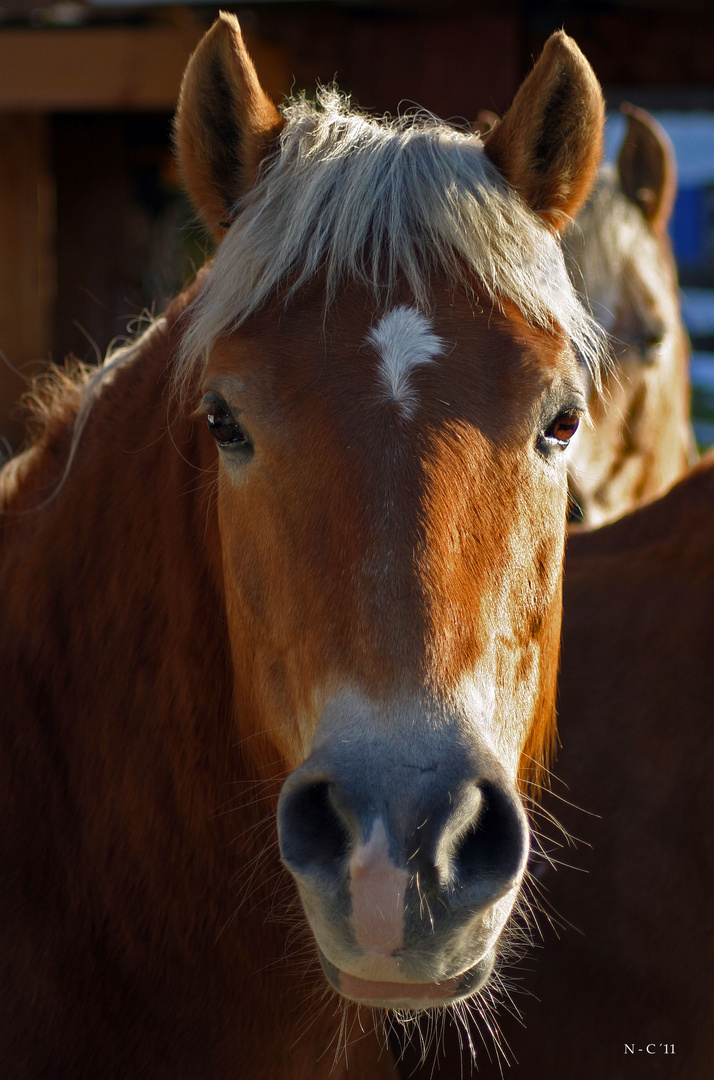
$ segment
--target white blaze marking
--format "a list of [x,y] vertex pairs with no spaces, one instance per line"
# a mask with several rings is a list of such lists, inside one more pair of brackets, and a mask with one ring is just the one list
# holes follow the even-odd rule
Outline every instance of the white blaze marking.
[[367,843],[359,845],[353,852],[349,862],[350,884],[352,903],[352,925],[358,945],[370,956],[389,958],[404,942],[404,903],[408,880],[408,875],[394,864],[389,854],[387,835],[382,820],[377,818]]
[[416,309],[400,305],[383,317],[370,331],[367,338],[368,343],[375,348],[381,359],[379,378],[388,400],[399,404],[406,418],[410,419],[417,405],[417,397],[410,379],[411,371],[419,365],[433,363],[435,357],[443,353],[447,344],[435,334],[429,320]]

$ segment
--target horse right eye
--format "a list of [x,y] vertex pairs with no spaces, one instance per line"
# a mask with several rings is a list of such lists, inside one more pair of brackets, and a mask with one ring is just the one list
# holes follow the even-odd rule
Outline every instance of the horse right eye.
[[544,434],[546,438],[552,439],[564,446],[568,444],[575,434],[578,428],[580,420],[580,415],[577,411],[568,410],[560,413],[551,424]]

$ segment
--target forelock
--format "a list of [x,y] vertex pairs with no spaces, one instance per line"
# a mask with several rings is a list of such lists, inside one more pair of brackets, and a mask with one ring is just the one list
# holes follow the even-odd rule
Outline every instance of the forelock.
[[416,306],[427,313],[431,307],[431,281],[436,272],[469,291],[478,290],[473,300],[498,306],[511,301],[531,324],[564,332],[596,377],[603,355],[602,332],[575,295],[556,237],[507,184],[485,153],[480,136],[456,129],[424,114],[378,119],[360,114],[336,89],[321,89],[314,104],[302,96],[282,107],[285,124],[276,151],[264,165],[256,185],[235,209],[233,222],[216,256],[208,281],[193,306],[176,373],[180,383],[197,362],[204,363],[215,340],[234,329],[278,292],[287,304],[316,275],[324,275],[327,310],[341,287],[352,282],[370,290],[378,307],[388,304],[398,286],[409,288]]

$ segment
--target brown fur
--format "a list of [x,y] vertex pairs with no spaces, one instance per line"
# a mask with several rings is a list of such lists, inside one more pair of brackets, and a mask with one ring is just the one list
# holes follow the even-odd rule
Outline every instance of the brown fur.
[[[345,1072],[345,1041],[351,1074],[377,1080],[392,1069],[366,1017],[363,1038],[352,1007],[330,997],[275,841],[275,809],[281,783],[306,756],[324,698],[344,683],[365,687],[377,702],[406,688],[447,700],[485,656],[494,686],[494,734],[513,785],[522,749],[539,758],[550,736],[559,625],[566,498],[564,478],[534,453],[539,411],[547,396],[578,383],[576,357],[561,336],[529,327],[516,310],[479,312],[450,282],[435,280],[434,331],[454,345],[446,361],[413,373],[424,415],[411,427],[375,393],[375,358],[364,345],[376,314],[369,294],[348,287],[324,319],[324,282],[318,279],[287,308],[269,303],[218,345],[186,391],[195,407],[202,392],[219,386],[251,431],[256,454],[254,478],[245,484],[220,461],[203,413],[189,417],[171,387],[172,363],[200,282],[178,299],[142,343],[105,372],[81,433],[73,431],[83,379],[59,389],[33,446],[0,473],[1,619],[0,836],[0,1061],[13,1080],[117,1078],[317,1080]],[[217,130],[201,69],[220,63],[224,81],[252,83],[236,23],[224,17],[191,62],[178,132],[194,196],[214,230],[234,171],[215,150]],[[239,142],[269,143],[274,114],[245,100],[237,108]],[[209,133],[204,144],[191,111],[201,103]]]

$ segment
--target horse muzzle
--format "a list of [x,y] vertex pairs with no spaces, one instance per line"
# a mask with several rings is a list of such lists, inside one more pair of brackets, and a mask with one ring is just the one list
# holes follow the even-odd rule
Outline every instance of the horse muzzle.
[[517,895],[528,854],[528,829],[525,813],[512,781],[479,731],[460,714],[430,710],[426,724],[423,707],[390,708],[384,716],[352,695],[327,709],[316,732],[311,755],[285,782],[277,808],[281,858],[296,880],[326,976],[335,989],[354,1000],[379,1006],[417,1010],[442,1005],[469,996],[485,983],[493,966],[496,944]]

